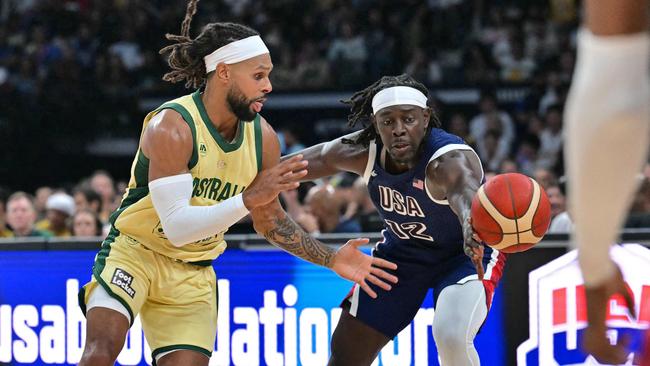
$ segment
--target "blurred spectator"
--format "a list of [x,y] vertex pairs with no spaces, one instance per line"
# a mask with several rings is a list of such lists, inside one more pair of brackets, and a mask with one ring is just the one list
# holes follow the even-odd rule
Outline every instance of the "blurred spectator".
[[89,210],[97,214],[101,213],[102,204],[102,200],[100,195],[94,190],[88,186],[81,186],[75,190],[73,197],[74,197],[75,206],[78,211],[83,210]]
[[545,115],[549,107],[555,105],[561,104],[563,102],[562,97],[562,85],[559,74],[556,70],[552,70],[546,73],[546,84],[544,93],[541,97],[539,101],[538,111],[539,115]]
[[46,218],[36,223],[36,227],[37,229],[50,232],[53,236],[60,237],[67,237],[71,236],[71,232],[69,229],[69,220],[75,212],[75,203],[73,197],[63,192],[56,192],[49,197],[46,204]]
[[301,143],[293,130],[288,128],[282,128],[278,133],[278,138],[280,143],[281,153],[283,155],[287,155],[305,149],[305,145]]
[[555,164],[559,156],[558,154],[562,146],[562,109],[557,105],[548,108],[545,117],[545,128],[541,131],[540,138],[539,165],[546,168],[552,168]]
[[535,114],[531,114],[528,119],[525,131],[520,135],[522,136],[529,135],[533,135],[539,137],[544,129],[544,122],[541,117]]
[[480,143],[489,129],[494,129],[498,130],[500,135],[497,155],[501,160],[509,155],[512,142],[515,136],[514,124],[509,114],[504,111],[499,110],[497,107],[496,97],[490,92],[483,92],[479,103],[480,113],[471,120],[469,125],[470,129],[470,133],[474,140]]
[[539,183],[542,188],[546,190],[551,186],[557,184],[557,179],[554,173],[547,169],[543,168],[539,168],[534,171],[533,178]]
[[353,199],[356,206],[354,213],[350,212],[345,214],[344,218],[355,218],[360,224],[363,232],[376,232],[384,229],[384,222],[377,210],[368,192],[367,186],[362,177],[358,177],[355,181],[353,187]]
[[330,62],[332,66],[332,74],[337,78],[338,84],[344,87],[351,87],[363,83],[365,79],[363,71],[366,60],[368,56],[366,46],[362,35],[355,32],[351,23],[345,22],[340,27],[339,34],[332,42],[328,51],[327,58]]
[[561,213],[566,211],[566,197],[564,191],[559,184],[551,184],[546,188],[546,192],[548,197],[551,209],[551,219],[557,216]]
[[119,207],[121,200],[125,193],[128,187],[128,182],[124,180],[119,180],[115,185],[116,189],[116,193],[114,202],[115,208]]
[[313,215],[317,222],[319,233],[361,232],[361,228],[359,224],[355,219],[343,217],[341,213],[343,208],[344,202],[335,198],[335,191],[333,187],[329,185],[324,185],[311,188],[305,198],[305,209],[308,214]]
[[500,61],[501,70],[500,74],[502,81],[513,82],[522,82],[528,80],[532,75],[536,67],[536,65],[533,59],[525,55],[525,48],[524,41],[519,37],[515,37],[510,46],[510,52],[502,57]]
[[329,85],[330,81],[329,65],[324,57],[320,56],[316,44],[312,42],[306,42],[297,57],[297,66],[295,70],[296,86],[302,89],[312,90],[325,88]]
[[299,200],[298,190],[292,190],[288,191],[283,191],[280,195],[285,206],[287,212],[292,218],[297,223],[307,232],[311,234],[316,234],[320,233],[320,229],[316,217],[307,213],[305,209],[302,205]]
[[143,66],[144,59],[139,46],[135,41],[135,34],[133,29],[129,27],[126,27],[122,29],[123,34],[120,40],[109,47],[109,52],[114,55],[118,56],[120,61],[127,71],[132,72]]
[[478,141],[477,152],[482,161],[485,170],[497,171],[506,157],[499,149],[499,143],[501,136],[500,130],[491,129],[487,131],[482,139]]
[[45,218],[46,214],[46,203],[49,197],[53,193],[52,188],[45,186],[38,188],[35,193],[34,204],[37,216],[37,220]]
[[88,209],[81,209],[76,212],[73,217],[72,222],[72,232],[73,236],[78,237],[87,237],[102,236],[102,225],[96,213]]
[[538,153],[540,146],[539,137],[533,134],[529,134],[523,137],[518,148],[515,156],[515,160],[520,170],[520,172],[529,176],[533,176],[535,170],[539,167],[538,160]]
[[470,135],[468,122],[464,114],[460,113],[454,113],[450,118],[448,127],[445,129],[450,133],[456,135],[460,137],[469,145],[476,149],[476,140]]
[[501,164],[498,170],[499,174],[512,173],[518,173],[520,170],[518,165],[517,162],[511,159],[505,159]]
[[565,183],[561,182],[562,183],[551,184],[546,190],[551,206],[551,214],[552,220],[548,232],[551,233],[570,233],[573,228],[573,223],[566,206],[566,198]]
[[414,78],[426,84],[435,84],[442,81],[442,70],[440,64],[434,59],[427,57],[425,50],[421,48],[417,48],[403,71]]
[[496,66],[488,51],[479,43],[472,43],[465,51],[462,58],[463,79],[466,83],[473,84],[485,84],[494,82],[497,78]]
[[7,201],[7,222],[11,228],[15,237],[50,237],[51,233],[45,231],[37,230],[33,227],[36,221],[36,212],[34,206],[33,199],[29,194],[19,191],[12,194]]
[[90,179],[90,184],[93,190],[95,190],[100,196],[102,200],[101,210],[99,214],[100,220],[104,223],[108,222],[109,215],[116,209],[116,195],[114,183],[112,178],[106,171],[101,170],[94,172]]

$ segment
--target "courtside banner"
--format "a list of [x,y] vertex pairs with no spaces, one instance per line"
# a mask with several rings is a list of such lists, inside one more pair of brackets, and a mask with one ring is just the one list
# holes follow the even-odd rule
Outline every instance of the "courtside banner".
[[[217,339],[210,365],[239,365],[244,366],[267,365],[325,365],[329,355],[329,340],[341,312],[340,301],[350,290],[351,284],[325,269],[309,264],[281,251],[264,249],[260,250],[229,249],[214,263],[219,289],[219,315]],[[78,288],[88,281],[96,250],[20,250],[0,252],[0,365],[19,365],[76,364],[81,357],[85,336],[85,320],[77,304]],[[430,327],[434,314],[430,293],[414,322],[383,350],[374,365],[416,366],[439,365]],[[497,291],[491,312],[475,342],[484,365],[503,365],[505,354],[502,321],[501,294]],[[144,338],[138,317],[131,329],[117,363],[123,365],[151,365],[151,352]]]
[[[520,345],[517,350],[517,365],[522,366],[585,365],[599,365],[592,356],[585,354],[581,349],[582,335],[585,328],[587,319],[584,287],[577,260],[577,251],[572,251],[529,273],[529,339]],[[622,296],[615,296],[610,299],[607,314],[607,323],[610,329],[607,335],[612,342],[627,334],[632,340],[627,365],[638,365],[643,334],[650,324],[650,250],[638,244],[625,244],[611,247],[611,256],[621,269],[625,280],[634,294],[637,319],[633,319],[629,316]]]

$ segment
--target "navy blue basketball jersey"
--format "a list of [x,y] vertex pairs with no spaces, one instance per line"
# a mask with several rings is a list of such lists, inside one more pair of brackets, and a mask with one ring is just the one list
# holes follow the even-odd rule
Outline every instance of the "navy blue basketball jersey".
[[414,168],[400,174],[390,174],[383,169],[380,163],[381,141],[372,141],[369,150],[369,158],[364,176],[370,195],[384,222],[385,228],[382,232],[384,240],[378,244],[378,249],[385,245],[416,245],[430,247],[435,252],[442,251],[448,253],[462,251],[463,236],[459,220],[446,201],[435,200],[429,193],[425,183],[426,168],[430,161],[452,150],[465,150],[474,151],[461,138],[434,127],[423,141],[423,151],[417,164]]

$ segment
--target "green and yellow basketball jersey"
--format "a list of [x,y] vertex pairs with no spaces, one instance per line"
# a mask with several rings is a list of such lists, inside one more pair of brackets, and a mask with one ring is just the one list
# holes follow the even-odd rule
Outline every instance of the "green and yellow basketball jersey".
[[[192,131],[194,146],[188,168],[193,178],[193,191],[190,204],[195,206],[216,204],[240,193],[251,183],[262,166],[262,137],[260,116],[249,122],[239,122],[237,135],[232,143],[224,140],[210,120],[201,99],[201,93],[197,92],[169,101],[147,115],[143,125],[143,131],[153,116],[165,109],[172,109],[179,113],[188,124]],[[139,149],[132,165],[130,182],[119,209],[111,215],[112,231],[104,244],[110,243],[116,235],[124,235],[134,243],[138,242],[144,246],[165,256],[189,262],[196,262],[214,259],[224,251],[226,246],[223,236],[225,231],[179,248],[173,246],[166,237],[158,216],[153,206],[148,187],[148,175],[149,161]]]

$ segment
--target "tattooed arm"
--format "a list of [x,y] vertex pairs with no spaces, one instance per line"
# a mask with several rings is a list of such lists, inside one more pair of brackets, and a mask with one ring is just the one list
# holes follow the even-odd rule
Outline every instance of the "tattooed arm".
[[313,238],[288,216],[277,200],[263,208],[253,211],[254,225],[257,232],[265,237],[269,242],[294,255],[313,263],[330,268],[336,251],[330,247]]
[[[255,230],[272,244],[296,256],[315,264],[329,268],[342,277],[357,283],[372,297],[377,297],[375,293],[366,282],[366,280],[388,291],[392,287],[385,281],[398,282],[396,277],[380,268],[395,269],[396,265],[383,259],[371,257],[361,252],[358,247],[368,242],[367,238],[351,240],[340,248],[336,250],[315,239],[303,230],[292,220],[287,215],[276,198],[268,204],[252,209],[251,214]],[[269,124],[262,118],[263,147],[262,169],[267,169],[279,163],[280,157],[280,148],[277,136]]]

